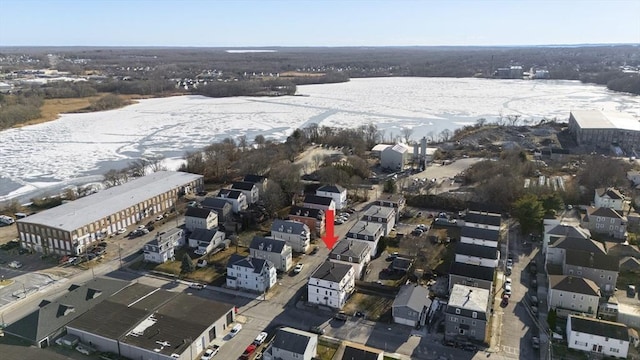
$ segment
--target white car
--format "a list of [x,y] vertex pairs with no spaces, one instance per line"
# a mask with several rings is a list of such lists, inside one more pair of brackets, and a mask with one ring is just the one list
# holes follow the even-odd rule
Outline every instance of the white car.
[[17,269],[21,268],[24,265],[21,262],[17,261],[12,261],[7,265],[12,268]]
[[293,272],[297,274],[301,272],[304,267],[304,264],[300,263],[299,263],[295,266],[294,270],[295,271]]
[[160,221],[164,218],[163,215],[158,215],[155,219],[155,221]]
[[506,277],[504,282],[505,286],[513,284],[512,283],[512,279],[510,277]]
[[138,225],[137,228],[137,230],[145,230],[146,228],[146,226],[144,225]]
[[242,325],[240,324],[236,324],[232,329],[229,334],[230,337],[232,338],[236,336],[242,329]]
[[126,232],[126,229],[125,228],[121,228],[117,230],[117,234],[122,234]]
[[268,335],[269,334],[265,332],[261,332],[255,339],[253,343],[254,344],[257,346],[261,345],[266,339]]
[[205,249],[201,249],[199,248],[195,250],[194,253],[198,255],[204,255],[206,254],[206,250]]
[[209,348],[207,349],[206,349],[204,353],[201,357],[200,360],[211,360],[213,357],[217,352],[217,349],[215,352],[213,349]]
[[195,283],[191,283],[190,282],[189,287],[194,289],[201,290],[205,288],[206,286],[205,284]]
[[512,295],[512,291],[511,284],[505,284],[504,289],[504,294],[510,297]]
[[507,267],[513,266],[513,260],[512,258],[508,258],[506,262]]

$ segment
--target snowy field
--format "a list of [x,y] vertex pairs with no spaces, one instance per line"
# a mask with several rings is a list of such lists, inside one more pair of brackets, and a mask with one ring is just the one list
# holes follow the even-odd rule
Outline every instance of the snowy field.
[[237,138],[244,134],[250,142],[258,134],[281,141],[296,128],[312,124],[351,127],[374,123],[388,136],[399,135],[402,127],[414,128],[413,138],[418,139],[432,132],[437,134],[444,129],[453,130],[466,124],[471,124],[481,117],[493,122],[498,116],[521,115],[523,119],[538,120],[544,117],[565,121],[571,109],[598,109],[623,111],[640,116],[640,97],[614,93],[601,86],[586,85],[573,81],[532,81],[432,78],[374,78],[353,80],[343,84],[311,85],[298,87],[299,96],[272,98],[230,98],[216,99],[197,96],[186,96],[144,100],[125,108],[98,113],[66,114],[56,121],[0,132],[0,201],[19,197],[21,201],[35,195],[55,191],[69,184],[81,184],[99,180],[108,169],[125,167],[128,162],[145,155],[162,155],[176,168],[184,152],[194,150],[227,137]]

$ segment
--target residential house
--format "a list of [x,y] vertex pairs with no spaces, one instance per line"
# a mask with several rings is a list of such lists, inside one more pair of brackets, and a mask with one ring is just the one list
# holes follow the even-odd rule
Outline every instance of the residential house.
[[334,359],[339,360],[384,360],[384,351],[370,347],[360,344],[347,341],[343,341],[342,345],[338,349],[335,355]]
[[54,300],[43,300],[36,310],[3,328],[4,333],[15,336],[35,346],[42,348],[54,345],[53,340],[63,334],[65,326],[95,306],[129,285],[126,281],[110,278],[97,277],[90,280],[83,285],[71,285],[68,290]]
[[624,203],[625,197],[621,194],[619,190],[611,187],[603,188],[595,189],[594,202],[594,207],[598,208],[602,207],[611,209],[622,212],[624,209]]
[[410,160],[412,155],[411,150],[407,145],[403,144],[396,144],[381,151],[380,160],[380,164],[383,169],[387,169],[393,171],[402,171]]
[[491,230],[500,231],[502,218],[501,214],[495,213],[486,212],[478,211],[468,211],[464,217],[464,226],[475,228],[487,229]]
[[371,257],[375,257],[377,252],[378,241],[382,238],[383,234],[383,228],[381,224],[372,222],[359,221],[349,230],[346,236],[347,240],[352,240],[362,242],[368,245],[370,249]]
[[542,242],[542,248],[543,254],[547,255],[547,250],[550,244],[556,243],[558,239],[565,238],[573,238],[586,240],[590,239],[591,235],[588,229],[583,228],[576,224],[567,224],[555,219],[546,219],[543,221],[544,227],[544,234]]
[[326,212],[328,210],[335,210],[336,206],[333,198],[329,197],[313,195],[306,195],[303,201],[303,206],[308,208],[312,208],[322,210]]
[[632,257],[640,259],[640,250],[637,245],[632,245],[627,242],[622,243],[616,242],[605,242],[605,245],[608,255],[613,256],[619,258],[628,257]]
[[392,315],[395,323],[407,325],[413,327],[417,325],[424,325],[427,317],[427,312],[431,305],[431,300],[429,297],[429,290],[423,286],[412,284],[408,284],[401,287],[392,305]]
[[565,258],[565,254],[567,250],[578,250],[590,253],[597,253],[602,255],[606,255],[607,251],[602,243],[589,238],[588,239],[572,237],[551,237],[549,241],[553,241],[548,247],[546,263],[553,265],[562,265]]
[[193,249],[195,249],[196,253],[203,254],[207,254],[211,252],[222,244],[225,239],[225,233],[214,229],[195,229],[189,236],[188,242],[188,246]]
[[329,261],[326,261],[312,274],[308,281],[308,302],[312,304],[316,304],[338,309],[342,308],[355,288],[355,274],[353,266]]
[[254,236],[249,247],[250,256],[255,258],[267,260],[273,264],[278,271],[286,272],[292,267],[292,248],[283,240],[258,236]]
[[571,314],[582,315],[595,318],[597,315],[600,297],[600,290],[597,284],[591,280],[579,277],[563,275],[549,275],[548,304],[548,310],[555,309],[558,316],[564,318]]
[[461,228],[460,237],[461,235],[460,242],[464,243],[480,245],[484,246],[489,247],[497,248],[500,237],[499,231],[488,229],[469,227],[465,226]]
[[582,225],[586,228],[595,233],[605,234],[616,239],[624,240],[628,237],[627,228],[627,218],[623,214],[623,213],[610,208],[601,207],[597,208],[593,207],[589,207],[586,214],[582,220]]
[[565,254],[565,260],[563,266],[563,275],[572,275],[589,279],[596,283],[604,294],[610,294],[614,291],[618,277],[619,263],[617,258],[597,253],[589,253],[577,250],[567,250]]
[[365,268],[371,259],[369,246],[361,242],[345,239],[338,242],[334,247],[329,254],[329,261],[353,266],[356,279],[361,279]]
[[473,341],[485,342],[487,325],[490,315],[490,290],[457,284],[452,287],[450,297],[445,309],[445,339],[450,340],[457,340],[462,338]]
[[324,185],[317,189],[316,190],[316,196],[324,197],[328,197],[332,198],[335,204],[335,209],[339,210],[343,209],[347,207],[347,190],[339,185]]
[[218,227],[218,214],[214,211],[209,209],[194,207],[187,207],[185,214],[185,228],[189,231],[193,231],[196,229],[212,229]]
[[259,192],[259,187],[255,183],[242,181],[243,182],[233,182],[231,188],[231,189],[241,191],[246,197],[248,204],[254,204],[258,202],[260,193]]
[[[613,295],[605,298],[601,298],[598,307],[598,313],[597,318],[602,320],[613,321],[618,321],[619,317],[619,309],[620,305],[617,300],[616,296]],[[624,321],[620,320],[621,323],[625,323]],[[631,324],[626,324],[629,326]]]
[[184,230],[177,228],[164,232],[158,233],[155,238],[147,243],[143,246],[144,256],[144,261],[156,263],[163,263],[174,258],[175,254],[175,249],[184,245]]
[[371,205],[363,214],[361,220],[363,221],[380,223],[383,227],[383,235],[387,237],[395,226],[396,222],[395,209],[390,207],[385,207],[377,205]]
[[469,243],[460,242],[456,245],[455,256],[455,262],[494,268],[498,266],[500,255],[500,253],[497,248]]
[[324,211],[319,209],[296,206],[291,206],[291,208],[288,216],[289,220],[297,221],[306,224],[316,237],[321,237],[325,232],[325,215]]
[[580,350],[589,353],[597,353],[601,355],[622,358],[627,358],[629,345],[630,341],[627,326],[619,323],[595,319],[588,317],[576,315],[569,315],[566,326],[567,344],[570,349]]
[[449,271],[449,291],[455,285],[457,284],[476,287],[489,290],[491,289],[494,281],[495,270],[494,268],[476,265],[467,264],[453,261]]
[[409,272],[410,269],[413,264],[413,262],[411,259],[398,256],[393,259],[390,267],[394,271],[401,272],[405,272],[403,273]]
[[246,182],[254,183],[258,187],[259,193],[260,195],[264,194],[265,191],[267,187],[268,179],[267,177],[256,175],[250,174],[244,176],[243,181]]
[[632,182],[633,186],[640,186],[640,171],[628,171],[627,174],[627,178]]
[[406,199],[402,195],[396,194],[385,194],[380,195],[373,203],[375,205],[394,208],[396,217],[396,223],[398,222],[406,207]]
[[311,238],[311,232],[309,226],[306,224],[298,221],[275,219],[271,227],[271,237],[285,241],[291,247],[293,251],[301,253],[306,253],[309,249]]
[[317,354],[318,336],[315,334],[289,327],[278,328],[273,341],[263,354],[264,360],[311,360],[315,358]]
[[277,274],[275,266],[267,260],[253,258],[249,256],[243,257],[237,254],[232,254],[227,265],[227,287],[231,288],[242,289],[262,293],[266,292],[276,284],[277,280]]
[[232,210],[234,213],[238,213],[247,209],[248,205],[246,195],[242,192],[237,190],[225,189],[221,189],[216,197],[227,200],[232,206]]
[[215,211],[218,215],[218,219],[219,223],[223,223],[231,219],[232,209],[232,204],[228,201],[222,198],[214,197],[208,197],[203,200],[201,204],[202,208],[211,210]]
[[619,264],[619,270],[621,271],[632,272],[636,272],[636,273],[640,272],[640,261],[638,258],[630,257],[624,257],[620,259]]

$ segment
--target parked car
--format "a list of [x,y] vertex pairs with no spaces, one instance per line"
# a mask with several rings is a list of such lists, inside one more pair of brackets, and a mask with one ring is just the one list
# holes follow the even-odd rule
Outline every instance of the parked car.
[[189,287],[194,289],[201,290],[205,288],[206,286],[205,284],[195,283],[191,283],[190,282]]
[[628,285],[627,290],[627,296],[632,298],[635,297],[636,291],[636,287],[633,285]]
[[310,255],[316,255],[314,254],[318,253],[319,249],[319,247],[317,246],[315,246],[310,253]]
[[22,267],[24,265],[21,262],[17,261],[12,261],[7,265],[11,268],[18,269]]
[[261,332],[255,339],[253,343],[254,344],[258,346],[262,344],[266,339],[268,335],[269,334],[265,332]]
[[348,317],[348,316],[345,312],[341,311],[340,312],[334,315],[334,318],[338,320],[345,321],[347,321]]
[[242,325],[240,324],[236,324],[232,329],[229,334],[230,337],[232,338],[236,336],[242,329]]
[[504,283],[506,287],[507,284],[510,285],[512,284],[512,279],[510,277],[506,277]]
[[214,345],[211,347],[206,349],[204,353],[201,357],[200,360],[211,360],[219,351],[219,345]]
[[121,228],[117,230],[117,234],[119,235],[125,233],[126,231],[126,229],[125,228]]
[[508,267],[511,266],[512,268],[513,264],[513,259],[510,257],[509,257],[506,262],[506,266]]
[[162,214],[157,216],[156,215],[155,221],[161,221],[164,217]]
[[206,254],[206,250],[204,249],[199,248],[194,251],[194,253],[197,255],[201,255],[201,256]]
[[320,335],[324,335],[325,331],[322,327],[318,326],[314,326],[310,328],[310,332]]
[[248,360],[255,351],[257,347],[255,344],[250,344],[245,350],[241,356],[240,358],[244,360]]
[[137,230],[141,230],[145,229],[145,225],[138,225],[137,228]]
[[300,273],[303,269],[304,268],[304,264],[300,263],[298,263],[295,267],[293,271],[296,274]]
[[504,295],[506,295],[510,297],[512,294],[512,288],[510,284],[505,284],[504,289]]
[[501,305],[502,307],[506,307],[508,305],[509,301],[509,296],[505,294],[504,294],[502,298]]
[[511,266],[507,266],[505,270],[505,274],[507,275],[511,275],[512,273],[513,267]]

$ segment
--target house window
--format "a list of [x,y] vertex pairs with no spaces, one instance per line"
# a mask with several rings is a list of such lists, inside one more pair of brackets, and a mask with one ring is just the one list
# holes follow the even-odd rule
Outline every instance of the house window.
[[477,312],[473,311],[475,312],[472,312],[472,318],[477,318]]
[[461,312],[461,310],[459,309],[455,309],[455,313],[458,314],[462,313]]
[[619,353],[619,349],[615,348],[610,348],[610,350],[609,348],[610,352],[615,353]]
[[349,262],[353,262],[353,258],[351,257],[349,257]]
[[341,255],[336,255],[336,259],[339,260],[341,260]]
[[476,322],[474,319],[471,324],[473,325],[471,326],[476,326]]

